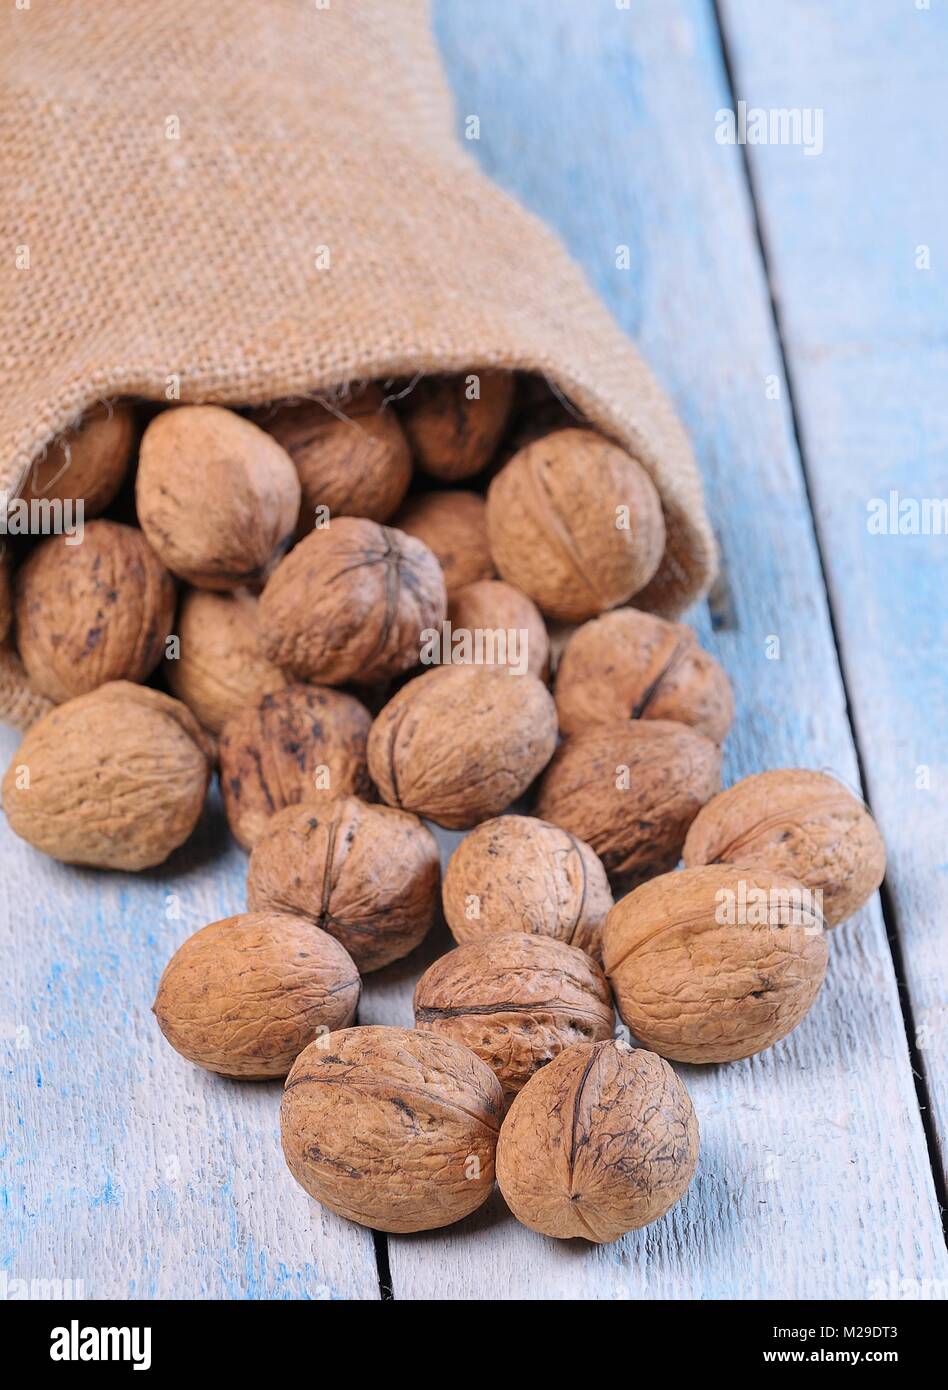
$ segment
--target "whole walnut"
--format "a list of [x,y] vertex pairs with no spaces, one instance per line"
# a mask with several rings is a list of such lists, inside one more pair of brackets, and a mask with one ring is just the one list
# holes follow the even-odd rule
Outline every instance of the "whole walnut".
[[411,455],[405,434],[394,412],[384,408],[383,394],[374,384],[325,404],[314,401],[283,405],[259,414],[258,422],[289,454],[297,468],[302,489],[299,534],[310,532],[323,507],[333,516],[359,516],[383,523],[391,517],[406,494],[412,475]]
[[650,720],[593,727],[571,736],[559,746],[540,784],[536,806],[537,814],[585,840],[599,856],[610,876],[632,880],[671,868],[678,862],[689,826],[700,809],[720,787],[721,754],[717,745],[695,730],[671,721]]
[[604,963],[622,1019],[641,1044],[671,1059],[691,1063],[725,1062],[748,1057],[769,1047],[789,1033],[806,1015],[824,979],[828,955],[823,919],[806,887],[776,870],[729,865],[684,869],[652,879],[619,901],[608,916],[604,933]]
[[222,593],[190,588],[182,597],[177,622],[180,649],[177,658],[165,660],[164,671],[172,692],[189,706],[203,726],[214,733],[219,733],[227,719],[262,695],[282,688],[287,684],[284,674],[261,654],[256,598],[247,590]]
[[151,421],[143,434],[136,485],[136,502],[139,521],[152,547],[171,571],[198,587],[226,591],[264,580],[293,539],[300,507],[301,489],[296,470],[287,452],[259,426],[222,407],[193,405],[164,411]]
[[305,537],[279,566],[261,596],[260,613],[265,655],[298,678],[334,685],[351,681],[368,685],[404,672],[418,663],[423,631],[441,624],[446,612],[446,592],[440,565],[426,545],[402,532],[364,519],[342,517]]
[[457,847],[448,863],[443,886],[444,916],[457,942],[474,941],[496,933],[530,933],[554,939],[582,949],[598,960],[601,954],[601,931],[614,899],[603,866],[591,847],[561,828],[529,816],[505,815],[478,825]]
[[[524,668],[542,680],[548,672],[550,649],[549,637],[542,616],[531,599],[513,586],[499,580],[485,579],[466,584],[449,595],[448,619],[455,634],[472,633],[476,648],[477,633],[484,635],[485,664],[505,666],[519,674]],[[505,633],[503,645],[488,638],[488,633]],[[516,634],[516,649],[511,643],[510,634]]]
[[395,525],[404,532],[423,542],[437,558],[443,570],[448,596],[468,583],[491,577],[494,572],[487,539],[486,504],[481,496],[473,492],[444,490],[416,494],[402,507],[395,519]]
[[701,648],[692,629],[628,607],[605,614],[579,627],[567,643],[557,670],[555,693],[561,733],[571,734],[593,725],[612,724],[623,719],[665,719],[687,724],[720,744],[733,722],[734,698],[728,678],[715,659]]
[[253,912],[212,923],[190,936],[174,955],[161,976],[153,1010],[164,1037],[183,1056],[207,1070],[235,1078],[258,1079],[286,1076],[297,1056],[318,1036],[348,1026],[354,1019],[362,986],[356,966],[342,945],[308,919],[271,912]]
[[[424,378],[416,384],[405,400],[404,424],[416,461],[430,476],[454,482],[475,475],[491,461],[506,427],[514,396],[514,378],[508,372],[485,372],[473,374]],[[478,379],[479,395],[471,399],[469,395],[473,375]]]
[[368,796],[372,792],[366,764],[366,743],[371,722],[367,709],[354,697],[331,689],[296,684],[265,694],[227,720],[223,726],[219,749],[220,779],[225,811],[234,836],[243,847],[250,849],[262,834],[272,815],[288,806],[318,804],[351,794]]
[[423,940],[436,916],[440,878],[439,850],[433,835],[415,816],[392,808],[367,804],[354,797],[345,797],[322,806],[291,806],[273,816],[253,848],[248,871],[248,902],[251,909],[284,911],[308,917],[344,944],[363,974],[376,970],[408,954]]
[[854,913],[878,890],[885,873],[885,847],[876,824],[861,802],[832,776],[811,770],[781,769],[750,776],[713,798],[695,819],[684,844],[684,861],[687,866],[735,862],[789,875],[822,894],[822,908],[827,926],[834,927]]
[[573,1044],[612,1038],[615,1021],[610,989],[600,969],[585,952],[557,940],[514,932],[492,936],[462,945],[436,960],[419,979],[414,994],[415,1026],[467,1045],[494,1071],[507,1097],[517,1093],[536,1071]]
[[334,1213],[379,1231],[408,1232],[438,1228],[457,1222],[483,1204],[493,1187],[495,1150],[503,1102],[502,1091],[492,1072],[474,1053],[454,1041],[415,1030],[380,1026],[352,1028],[320,1038],[301,1053],[287,1078],[281,1111],[282,1145],[290,1172],[309,1194]]
[[18,650],[33,687],[55,702],[63,702],[114,680],[145,681],[161,659],[174,619],[176,595],[174,581],[138,529],[108,520],[96,520],[85,526],[82,542],[73,546],[65,534],[49,536],[30,553],[17,572],[15,612]]
[[114,682],[52,709],[27,732],[3,781],[3,807],[12,830],[36,848],[63,862],[93,867],[138,870],[158,865],[192,833],[202,810],[210,772],[209,746],[195,718],[183,704],[157,691],[126,682]]
[[421,815],[448,829],[465,829],[503,810],[523,792],[551,758],[557,740],[555,705],[543,684],[529,673],[512,680],[502,668],[445,665],[424,673],[405,684],[380,712],[372,726],[368,742],[369,771],[384,801]]
[[97,407],[88,413],[77,428],[57,437],[32,465],[20,494],[27,499],[37,497],[53,501],[82,501],[85,520],[97,516],[112,502],[119,490],[126,474],[135,439],[135,423],[133,408],[125,402],[113,405]]
[[682,1198],[694,1175],[699,1151],[698,1125],[688,1093],[669,1065],[656,1055],[616,1040],[575,1045],[538,1072],[517,1096],[503,1124],[497,1150],[497,1177],[503,1196],[516,1218],[535,1231],[558,1238],[578,1237],[601,1244],[660,1219]]
[[592,430],[565,429],[540,438],[516,453],[492,480],[487,497],[487,523],[492,558],[501,576],[527,593],[547,616],[570,621],[582,621],[627,601],[647,584],[659,567],[665,545],[665,529],[660,498],[648,474],[634,458]]

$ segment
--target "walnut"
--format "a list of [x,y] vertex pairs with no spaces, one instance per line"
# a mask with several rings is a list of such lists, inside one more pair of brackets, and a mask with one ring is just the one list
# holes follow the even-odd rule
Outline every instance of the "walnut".
[[9,551],[3,550],[0,553],[0,643],[5,642],[10,632],[13,620],[14,591],[12,561]]
[[271,818],[252,851],[248,875],[248,904],[254,910],[284,911],[310,918],[346,946],[362,974],[376,970],[410,953],[425,937],[436,916],[440,878],[439,849],[432,833],[411,814],[345,797],[323,806],[291,806]]
[[610,1242],[665,1215],[684,1196],[696,1169],[699,1145],[698,1125],[688,1093],[669,1065],[657,1056],[617,1040],[572,1046],[534,1076],[515,1099],[501,1130],[497,1151],[497,1177],[504,1199],[519,1221],[542,1234],[562,1238],[578,1237],[598,1243]]
[[381,1231],[406,1232],[439,1228],[456,1222],[481,1206],[490,1194],[494,1178],[494,1156],[503,1100],[501,1088],[490,1069],[470,1050],[451,1040],[415,1030],[379,1026],[350,1028],[318,1039],[299,1056],[287,1079],[281,1111],[282,1147],[291,1173],[310,1195],[339,1215]]
[[619,901],[608,916],[604,934],[604,962],[621,1017],[641,1044],[671,1059],[691,1063],[725,1062],[748,1057],[769,1047],[789,1033],[807,1013],[823,981],[828,959],[823,919],[804,885],[772,869],[724,865],[687,869],[656,877]]
[[585,840],[599,856],[609,874],[623,880],[646,877],[674,866],[678,861],[688,828],[703,804],[720,788],[720,750],[711,740],[684,725],[670,721],[650,720],[594,727],[567,738],[557,750],[541,782],[536,805],[537,814]]
[[287,682],[282,672],[260,654],[256,599],[247,589],[225,594],[191,588],[183,595],[177,621],[180,655],[165,662],[165,676],[175,695],[188,705],[205,728],[219,734],[226,720],[262,695],[283,688]]
[[219,750],[221,792],[229,824],[237,841],[248,850],[256,843],[274,813],[294,804],[313,805],[352,794],[366,796],[372,793],[366,765],[366,743],[371,721],[367,710],[355,697],[334,690],[296,684],[265,695],[233,716],[223,726]]
[[422,493],[411,498],[395,517],[395,525],[404,532],[423,542],[437,558],[442,568],[449,596],[461,587],[477,580],[490,578],[494,573],[487,537],[485,501],[481,496],[473,492],[445,490]]
[[226,591],[264,580],[294,537],[300,506],[300,482],[290,456],[272,437],[250,421],[218,406],[184,406],[162,412],[149,423],[142,439],[136,489],[137,516],[150,543],[169,570],[198,587]]
[[[487,663],[504,665],[518,673],[522,671],[524,663],[530,672],[542,680],[546,677],[549,665],[550,645],[545,623],[538,609],[526,595],[504,581],[485,579],[469,583],[455,590],[449,597],[448,619],[454,632],[485,634],[503,632],[505,636],[504,646],[485,644]],[[515,652],[506,635],[516,633],[517,648]]]
[[877,891],[885,874],[885,847],[875,823],[866,808],[833,776],[804,769],[784,769],[749,776],[713,798],[694,820],[684,844],[684,863],[689,866],[723,863],[740,863],[789,875],[822,894],[822,909],[828,927],[836,926],[856,912]]
[[615,1021],[610,989],[602,973],[585,952],[557,940],[515,932],[492,936],[458,947],[435,961],[419,979],[414,994],[415,1026],[465,1044],[493,1069],[507,1097],[517,1093],[537,1070],[574,1043],[612,1038]]
[[161,977],[153,1009],[162,1034],[178,1053],[205,1069],[234,1078],[259,1079],[286,1076],[297,1056],[318,1036],[348,1026],[354,1019],[362,985],[355,964],[340,943],[307,919],[273,912],[253,912],[215,922],[192,934],[175,953]]
[[566,646],[557,671],[555,694],[561,732],[569,735],[589,726],[613,723],[623,719],[667,719],[689,725],[718,743],[723,741],[733,721],[734,701],[729,679],[715,659],[701,648],[692,629],[627,607],[608,613],[576,630]]
[[555,707],[547,689],[529,673],[512,680],[502,668],[447,666],[430,670],[405,684],[380,712],[372,726],[367,748],[370,773],[384,801],[423,816],[446,828],[465,829],[503,810],[523,792],[551,758],[556,742]]
[[335,685],[351,680],[367,685],[401,673],[418,663],[423,631],[441,623],[447,609],[444,579],[436,558],[422,542],[369,520],[343,517],[305,537],[279,566],[263,592],[259,609],[266,654],[274,663],[299,678]]
[[491,461],[506,427],[514,397],[514,379],[508,372],[485,372],[479,375],[479,396],[471,399],[468,394],[472,374],[423,378],[405,399],[405,429],[417,462],[430,476],[454,482],[475,475]]
[[209,748],[199,725],[183,704],[157,691],[126,682],[114,682],[53,709],[28,730],[3,781],[3,806],[12,830],[36,848],[63,862],[95,867],[137,870],[158,865],[191,834],[202,810],[210,771]]
[[657,570],[665,547],[665,527],[658,493],[645,470],[628,454],[592,430],[565,429],[540,438],[516,453],[492,480],[487,497],[487,522],[492,557],[501,576],[527,593],[549,617],[580,622],[627,601],[647,584]]
[[68,431],[54,439],[41,457],[35,460],[20,493],[27,499],[36,497],[54,501],[82,501],[85,520],[98,515],[113,501],[121,486],[127,470],[135,439],[135,422],[133,408],[125,402],[111,406],[100,406],[89,412],[75,430]]
[[489,934],[514,932],[539,934],[580,948],[598,959],[601,953],[601,931],[613,900],[604,868],[591,847],[561,828],[529,816],[507,815],[482,823],[458,845],[448,864],[443,885],[443,908],[448,925],[457,942],[475,941]]
[[16,575],[16,610],[17,646],[32,686],[55,702],[62,702],[114,680],[145,681],[160,660],[175,616],[175,584],[138,529],[108,520],[95,520],[85,527],[82,542],[73,546],[66,535],[49,536],[29,554]]
[[333,516],[359,516],[383,523],[391,517],[406,494],[412,475],[411,455],[405,434],[394,412],[383,408],[384,397],[376,384],[324,404],[313,401],[285,405],[259,413],[256,420],[292,456],[303,489],[298,531],[302,534],[310,532],[323,507]]

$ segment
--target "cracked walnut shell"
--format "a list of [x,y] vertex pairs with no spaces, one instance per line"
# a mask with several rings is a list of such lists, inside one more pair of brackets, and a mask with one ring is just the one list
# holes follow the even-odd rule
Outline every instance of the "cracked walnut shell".
[[343,517],[307,535],[281,563],[262,593],[259,609],[265,652],[271,661],[298,678],[336,685],[351,681],[370,685],[401,673],[418,664],[423,630],[436,627],[445,616],[447,602],[443,574],[436,558],[424,543],[399,531],[364,519]]
[[486,506],[483,498],[474,492],[445,490],[422,493],[410,498],[395,518],[395,527],[425,543],[436,557],[443,570],[447,592],[449,596],[463,586],[493,576],[494,568],[488,545],[486,523]]
[[[514,377],[507,372],[485,371],[463,375],[426,377],[416,383],[404,401],[404,426],[417,462],[431,476],[448,481],[457,481],[479,472],[491,461],[504,432],[514,399]],[[479,376],[479,396],[472,398],[468,394],[470,376]]]
[[366,743],[371,721],[368,711],[355,697],[335,690],[296,684],[268,693],[230,718],[223,727],[219,748],[220,782],[226,815],[235,838],[248,850],[257,842],[273,814],[291,805],[319,803],[352,794],[366,796],[372,793],[366,763]]
[[501,576],[528,594],[548,617],[580,622],[627,601],[646,586],[659,567],[665,545],[665,529],[660,499],[652,481],[639,462],[593,430],[565,429],[540,438],[516,453],[492,480],[487,497],[487,518],[491,555]]
[[291,806],[273,816],[253,848],[248,871],[248,902],[251,909],[289,912],[310,918],[346,946],[362,973],[376,970],[410,953],[426,935],[436,915],[440,877],[439,849],[432,834],[413,814],[347,797],[322,806]]
[[290,456],[270,435],[234,412],[212,405],[187,405],[164,411],[150,422],[142,438],[136,488],[136,504],[140,524],[156,553],[173,573],[201,588],[226,591],[264,580],[294,537],[300,505],[300,482]]
[[572,1044],[612,1038],[615,1020],[611,994],[603,973],[584,951],[550,938],[511,932],[475,940],[448,952],[433,963],[418,981],[414,995],[415,1026],[465,1044],[490,1066],[508,1096],[517,1093],[535,1072]]
[[734,864],[687,869],[654,878],[625,897],[610,911],[604,934],[604,963],[622,1019],[641,1044],[671,1059],[691,1063],[725,1062],[748,1057],[773,1045],[798,1025],[812,1004],[825,976],[828,952],[823,920],[805,886],[778,871]]
[[257,413],[256,420],[287,451],[296,466],[302,491],[299,525],[300,535],[311,531],[322,508],[332,516],[358,516],[380,522],[387,521],[399,506],[412,479],[412,461],[407,439],[394,411],[385,408],[381,390],[374,384],[323,403],[319,400],[288,404]]
[[660,1057],[617,1040],[572,1046],[536,1074],[517,1096],[503,1124],[497,1150],[497,1178],[505,1200],[517,1219],[535,1231],[558,1238],[580,1237],[600,1244],[660,1219],[682,1198],[694,1175],[699,1151],[698,1125],[685,1085]]
[[554,700],[539,680],[528,674],[512,679],[502,667],[447,666],[432,669],[405,684],[380,712],[372,726],[368,742],[369,771],[384,801],[453,829],[466,829],[501,811],[523,793],[552,756],[557,738]]
[[210,772],[209,750],[206,738],[190,711],[181,703],[157,691],[126,682],[114,682],[52,709],[28,730],[3,781],[3,807],[13,831],[41,851],[63,862],[102,868],[138,870],[158,865],[192,833],[202,810]]
[[176,659],[166,659],[163,670],[174,694],[186,703],[204,727],[218,735],[227,719],[264,694],[283,688],[287,682],[283,674],[260,654],[256,599],[248,590],[220,593],[191,588],[182,597],[177,622],[180,652]]
[[334,1213],[371,1228],[392,1233],[436,1229],[457,1222],[483,1204],[493,1187],[495,1150],[503,1102],[501,1087],[491,1071],[474,1053],[454,1041],[416,1030],[378,1026],[350,1028],[318,1039],[301,1053],[287,1078],[281,1110],[282,1145],[290,1172],[309,1194]]
[[647,720],[594,727],[568,737],[557,750],[541,782],[536,805],[537,814],[585,840],[599,856],[610,876],[632,880],[673,867],[678,861],[689,825],[700,809],[720,787],[720,748],[699,732],[672,721]]
[[309,920],[270,912],[250,912],[210,924],[186,939],[162,973],[153,1009],[164,1037],[183,1057],[208,1070],[234,1078],[261,1079],[286,1076],[295,1059],[315,1037],[347,1026],[354,1019],[361,988],[359,973],[343,946]]
[[482,823],[463,839],[449,861],[443,885],[444,916],[456,941],[463,943],[499,933],[527,933],[547,937],[580,948],[598,960],[601,953],[601,930],[614,901],[604,868],[591,847],[563,829],[533,817],[508,814]]
[[624,607],[580,626],[566,645],[557,671],[555,694],[561,731],[565,736],[591,726],[640,719],[665,719],[688,725],[720,744],[733,723],[734,699],[728,678],[714,658],[701,648],[692,629],[638,610]]
[[885,847],[874,820],[859,800],[837,779],[821,772],[799,769],[781,769],[750,776],[712,798],[693,821],[683,848],[686,866],[738,862],[787,874],[822,894],[822,907],[827,926],[834,927],[857,911],[877,891],[885,874]]
[[17,573],[15,615],[18,651],[33,687],[55,702],[63,702],[114,680],[145,681],[160,660],[175,616],[175,583],[138,529],[104,519],[86,525],[81,543],[72,546],[65,535],[50,536],[28,555]]

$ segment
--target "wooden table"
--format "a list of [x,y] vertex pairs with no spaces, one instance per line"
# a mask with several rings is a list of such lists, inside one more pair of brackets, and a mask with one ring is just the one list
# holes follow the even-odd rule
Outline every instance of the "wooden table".
[[[178,942],[203,923],[242,909],[245,864],[214,807],[195,842],[162,870],[135,877],[80,872],[45,861],[2,828],[3,1096],[0,1280],[78,1281],[85,1297],[290,1298],[696,1298],[945,1296],[948,1280],[941,1216],[948,1114],[946,597],[948,536],[869,533],[869,499],[948,497],[946,74],[948,13],[902,0],[720,0],[519,0],[440,0],[435,18],[459,112],[481,118],[474,157],[558,231],[625,328],[643,347],[692,430],[724,559],[723,584],[691,617],[736,684],[739,720],[727,747],[726,779],[782,764],[830,769],[867,796],[889,845],[886,891],[833,937],[828,981],[813,1013],[787,1041],[746,1063],[683,1071],[700,1116],[704,1147],[689,1196],[666,1220],[604,1248],[554,1243],[517,1226],[498,1199],[451,1231],[386,1240],[323,1211],[288,1178],[276,1134],[279,1086],[221,1081],[187,1065],[162,1042],[149,1011],[159,973]],[[741,99],[751,107],[821,111],[824,147],[719,144],[715,114]],[[409,1024],[413,978],[445,940],[439,937],[419,960],[368,979],[360,1020]]]

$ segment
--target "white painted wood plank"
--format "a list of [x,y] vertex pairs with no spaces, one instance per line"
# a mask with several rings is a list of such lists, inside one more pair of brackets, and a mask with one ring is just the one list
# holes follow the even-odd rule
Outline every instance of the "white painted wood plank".
[[[948,1167],[948,917],[945,906],[948,817],[948,533],[924,534],[871,534],[868,525],[870,499],[944,499],[948,514],[948,179],[948,10],[884,0],[861,6],[725,0],[722,10],[739,94],[753,107],[820,109],[824,132],[822,154],[806,157],[795,147],[747,147],[774,279],[822,550],[868,793],[889,847],[888,884],[921,1067],[927,1080],[943,1171]],[[931,269],[925,269],[924,247],[930,247]]]
[[[4,1080],[0,1101],[0,1271],[11,1281],[73,1281],[74,1296],[90,1298],[378,1298],[379,1292],[372,1234],[323,1212],[289,1177],[279,1146],[278,1119],[281,1084],[228,1082],[188,1064],[163,1041],[150,1011],[159,975],[178,944],[201,925],[243,909],[246,856],[232,843],[215,800],[193,842],[159,870],[134,876],[85,871],[52,863],[17,839],[0,817],[0,953],[7,964],[0,1024],[0,1055]],[[0,735],[0,757],[5,768],[19,737],[5,727]]]

